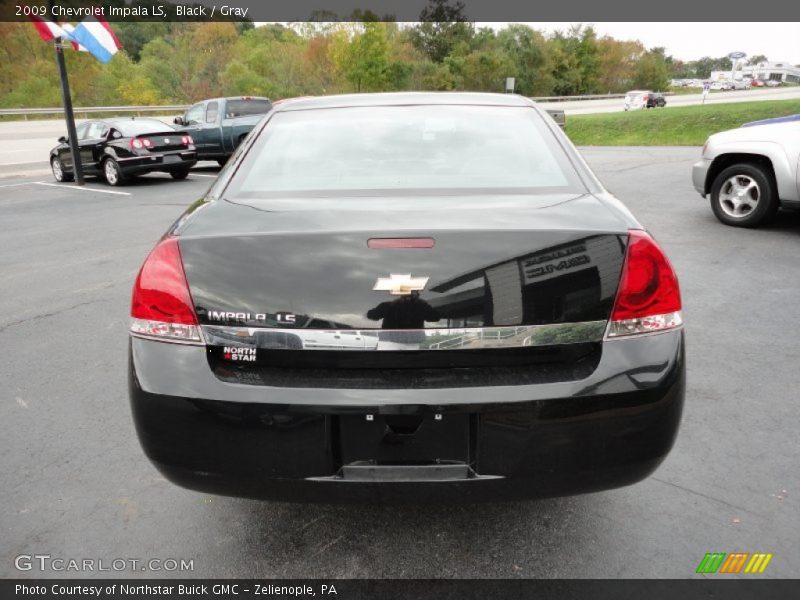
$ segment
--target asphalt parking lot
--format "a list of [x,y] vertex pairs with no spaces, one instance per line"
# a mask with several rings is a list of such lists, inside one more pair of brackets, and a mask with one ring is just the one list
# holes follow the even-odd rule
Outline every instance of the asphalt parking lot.
[[[800,214],[782,213],[771,227],[750,231],[722,226],[690,185],[690,167],[700,154],[697,148],[591,148],[583,153],[607,187],[624,201],[665,247],[681,278],[687,334],[688,389],[683,424],[674,450],[654,476],[632,487],[584,496],[519,503],[413,507],[295,505],[216,497],[183,490],[165,481],[144,457],[134,433],[126,395],[127,330],[130,286],[144,256],[172,221],[209,186],[215,170],[198,170],[183,182],[160,175],[147,176],[137,185],[114,189],[93,181],[85,189],[53,184],[50,176],[0,179],[0,349],[0,413],[2,445],[0,456],[0,577],[60,576],[64,573],[14,570],[14,556],[38,553],[67,558],[181,558],[194,560],[194,571],[182,576],[247,577],[691,577],[706,552],[770,552],[775,555],[764,576],[791,577],[800,572],[800,488],[798,484],[800,413],[798,399],[800,264]],[[127,572],[118,575],[163,576],[163,572]]]

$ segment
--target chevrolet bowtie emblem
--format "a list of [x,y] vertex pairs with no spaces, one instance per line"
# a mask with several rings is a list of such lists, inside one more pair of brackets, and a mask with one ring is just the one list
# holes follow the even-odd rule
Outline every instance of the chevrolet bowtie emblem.
[[394,295],[408,295],[415,291],[420,291],[424,289],[430,277],[418,277],[412,278],[411,274],[391,274],[388,278],[384,277],[378,278],[373,288],[373,291],[387,291]]
[[164,142],[165,144],[169,144],[170,143],[170,139],[168,138],[164,138]]

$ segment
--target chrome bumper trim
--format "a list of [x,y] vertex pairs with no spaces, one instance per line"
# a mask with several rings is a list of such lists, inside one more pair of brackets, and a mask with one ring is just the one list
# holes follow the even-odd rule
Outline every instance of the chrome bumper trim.
[[439,350],[474,350],[544,346],[596,342],[602,342],[608,321],[583,322],[509,327],[446,328],[404,330],[336,330],[257,328],[229,326],[202,325],[201,329],[207,345],[286,350],[428,351]]

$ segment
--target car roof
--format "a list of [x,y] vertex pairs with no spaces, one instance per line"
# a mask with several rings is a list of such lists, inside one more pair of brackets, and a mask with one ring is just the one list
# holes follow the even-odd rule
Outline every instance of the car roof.
[[274,107],[275,112],[316,109],[355,107],[388,106],[430,105],[471,105],[494,106],[529,107],[534,105],[533,101],[523,96],[512,94],[504,94],[461,92],[398,92],[394,93],[373,93],[307,97],[292,99],[287,99]]

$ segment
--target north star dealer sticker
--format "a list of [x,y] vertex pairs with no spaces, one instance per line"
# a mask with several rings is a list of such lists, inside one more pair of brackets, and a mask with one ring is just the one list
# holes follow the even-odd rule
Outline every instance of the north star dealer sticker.
[[257,349],[253,348],[237,347],[223,347],[223,359],[236,362],[256,362],[256,357]]

